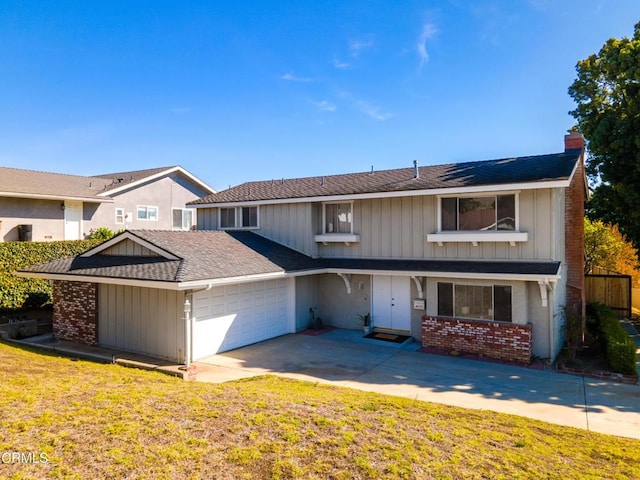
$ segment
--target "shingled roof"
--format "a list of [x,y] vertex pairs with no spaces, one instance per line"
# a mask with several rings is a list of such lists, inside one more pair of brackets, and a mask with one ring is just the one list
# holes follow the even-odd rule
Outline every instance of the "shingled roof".
[[560,267],[560,262],[477,261],[410,259],[338,259],[324,258],[314,259],[254,233],[245,231],[129,231],[119,234],[121,238],[139,239],[167,253],[167,256],[138,257],[100,254],[100,246],[90,250],[89,255],[57,260],[25,268],[20,272],[41,274],[45,277],[54,278],[59,275],[85,277],[120,279],[176,283],[206,281],[270,274],[314,273],[347,270],[403,272],[416,272],[441,276],[466,273],[494,275],[541,276],[553,277],[557,275]]
[[[185,175],[192,176],[179,166],[170,166],[126,172],[110,173],[94,176],[80,176],[5,167],[0,167],[0,196],[58,199],[75,199],[96,202],[111,201],[109,197],[110,192],[128,185],[165,172],[169,173],[180,169]],[[198,182],[212,192],[212,189],[193,177]]]
[[530,183],[569,179],[581,154],[581,150],[571,150],[564,153],[450,164],[418,167],[419,176],[415,177],[414,168],[408,168],[327,176],[248,182],[191,202],[194,205],[289,199],[390,192],[440,189],[462,187]]

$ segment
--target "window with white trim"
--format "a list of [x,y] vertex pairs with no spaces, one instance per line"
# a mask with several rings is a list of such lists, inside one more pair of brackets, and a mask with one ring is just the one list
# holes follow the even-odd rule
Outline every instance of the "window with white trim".
[[258,228],[259,224],[259,210],[257,206],[248,206],[244,207],[227,207],[219,209],[219,220],[220,229],[245,229]]
[[152,206],[143,206],[139,205],[137,208],[137,219],[139,220],[158,221],[158,207]]
[[507,194],[506,195],[451,197],[441,197],[440,202],[440,231],[516,231],[517,227],[516,194]]
[[352,202],[328,203],[323,204],[323,216],[324,222],[323,229],[323,233],[328,234],[336,233],[339,234],[353,234],[353,223],[352,214],[353,206]]
[[125,212],[124,208],[116,208],[115,211],[115,223],[118,224],[124,224],[125,220]]
[[487,286],[462,284],[442,282],[438,282],[438,315],[442,316],[508,322],[512,322],[512,287],[507,285],[491,285]]
[[172,211],[172,226],[173,230],[182,230],[187,231],[192,229],[193,225],[193,213],[192,209],[187,209],[174,208]]

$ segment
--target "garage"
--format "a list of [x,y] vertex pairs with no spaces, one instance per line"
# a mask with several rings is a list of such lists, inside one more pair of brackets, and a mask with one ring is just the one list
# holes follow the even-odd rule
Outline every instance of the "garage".
[[255,343],[295,331],[293,307],[293,279],[277,279],[230,285],[216,286],[193,294],[193,359],[197,360],[210,355]]

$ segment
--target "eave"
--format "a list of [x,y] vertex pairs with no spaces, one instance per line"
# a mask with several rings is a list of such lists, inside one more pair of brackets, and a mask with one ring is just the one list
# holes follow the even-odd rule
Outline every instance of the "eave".
[[384,192],[358,193],[348,194],[302,197],[273,199],[247,199],[235,201],[194,204],[187,204],[187,208],[203,208],[226,207],[241,205],[259,205],[282,204],[316,202],[327,202],[351,200],[360,200],[382,198],[393,198],[419,196],[453,195],[520,190],[528,190],[548,188],[566,188],[570,185],[571,177],[563,179],[535,182],[478,185],[474,186],[427,189],[408,190]]
[[45,194],[26,193],[16,192],[0,192],[0,197],[18,198],[29,199],[43,200],[66,201],[64,200],[73,201],[80,201],[92,203],[112,203],[115,201],[111,198],[105,197],[99,197],[71,196],[67,195]]

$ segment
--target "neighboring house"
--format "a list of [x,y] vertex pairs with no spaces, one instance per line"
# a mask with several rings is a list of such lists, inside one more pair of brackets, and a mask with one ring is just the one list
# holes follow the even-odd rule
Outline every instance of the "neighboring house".
[[123,229],[191,229],[196,222],[191,209],[186,209],[185,204],[204,195],[215,193],[212,189],[180,166],[167,167],[86,177],[2,167],[0,171],[0,241],[32,240],[41,241],[82,239],[96,228],[107,227],[115,231]]
[[[556,154],[361,173],[246,183],[192,202],[197,211],[198,224],[199,232],[126,232],[80,256],[28,268],[21,275],[54,279],[54,332],[62,338],[116,347],[180,361],[191,360],[307,328],[313,306],[326,324],[341,328],[360,329],[359,314],[371,313],[374,328],[410,334],[427,347],[467,352],[526,364],[532,356],[554,359],[562,347],[563,310],[583,310],[583,210],[586,191],[583,162],[583,139],[578,133],[565,136],[565,152]],[[192,317],[185,323],[183,310],[188,302]]]

